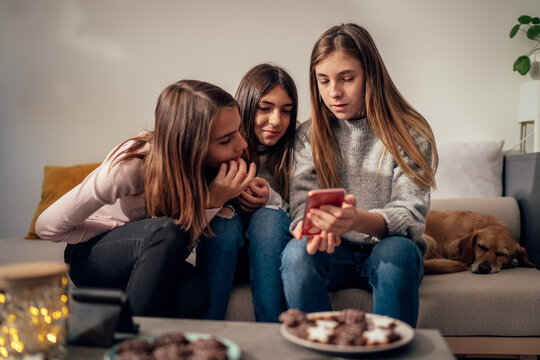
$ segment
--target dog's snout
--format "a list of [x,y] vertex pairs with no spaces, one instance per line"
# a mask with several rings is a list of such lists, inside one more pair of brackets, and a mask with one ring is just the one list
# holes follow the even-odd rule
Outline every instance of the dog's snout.
[[478,273],[481,274],[489,274],[491,271],[491,266],[489,264],[485,263],[480,263],[478,266]]

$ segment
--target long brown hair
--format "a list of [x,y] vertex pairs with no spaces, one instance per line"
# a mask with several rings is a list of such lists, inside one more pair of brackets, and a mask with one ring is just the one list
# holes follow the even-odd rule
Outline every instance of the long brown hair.
[[[140,136],[130,139],[133,143],[129,148],[115,155],[113,164],[132,158],[140,158],[144,160],[143,174],[147,217],[169,217],[177,220],[182,229],[191,233],[193,243],[195,235],[212,233],[206,227],[205,208],[209,198],[208,181],[204,171],[210,132],[215,119],[222,108],[237,107],[237,103],[231,95],[222,89],[209,83],[195,80],[181,80],[165,88],[159,96],[155,112],[155,125],[154,130]],[[148,154],[142,153],[141,149],[150,143]]]
[[[337,145],[330,126],[330,121],[335,121],[333,114],[323,103],[318,90],[315,66],[336,50],[359,60],[365,75],[365,114],[376,135],[404,172],[414,183],[426,187],[435,187],[435,172],[438,165],[438,155],[432,130],[425,118],[410,105],[400,93],[394,84],[386,68],[374,42],[367,30],[355,24],[350,23],[331,27],[319,37],[312,51],[310,65],[310,94],[312,107],[311,144],[315,167],[321,188],[339,187],[336,160]],[[416,132],[428,141],[432,150],[431,160],[419,149],[412,132]],[[418,169],[413,169],[405,160],[401,150],[410,157]]]
[[257,150],[258,140],[254,130],[255,117],[260,99],[277,86],[281,86],[292,100],[292,109],[290,115],[290,123],[283,137],[273,146],[269,150],[269,159],[267,167],[273,174],[273,179],[283,199],[288,199],[290,180],[290,176],[293,159],[294,138],[297,118],[298,101],[297,90],[294,82],[290,75],[282,68],[271,64],[260,64],[249,70],[242,79],[237,90],[235,97],[238,102],[242,116],[242,126],[248,146],[245,155],[247,163],[254,162],[258,168],[260,164]]

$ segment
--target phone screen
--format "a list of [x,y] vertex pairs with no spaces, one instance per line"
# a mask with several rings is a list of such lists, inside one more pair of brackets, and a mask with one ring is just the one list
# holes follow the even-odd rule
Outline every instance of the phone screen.
[[314,225],[311,221],[306,218],[306,216],[310,209],[319,207],[322,205],[332,205],[340,207],[343,203],[345,194],[345,190],[341,188],[335,189],[328,189],[312,190],[308,192],[303,222],[303,227],[302,231],[304,235],[317,235],[322,231]]

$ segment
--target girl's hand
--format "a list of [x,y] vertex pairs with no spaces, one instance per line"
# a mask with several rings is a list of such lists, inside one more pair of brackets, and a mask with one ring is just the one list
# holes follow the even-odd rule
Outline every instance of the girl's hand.
[[325,232],[338,236],[348,231],[354,230],[354,226],[358,221],[358,213],[356,207],[356,199],[354,195],[347,194],[341,207],[329,205],[324,205],[317,209],[311,209],[308,214],[309,217],[313,224]]
[[[335,248],[341,244],[341,238],[335,234],[323,231],[318,235],[306,235],[307,243],[306,250],[310,255],[314,255],[318,251],[324,251],[330,254],[334,252]],[[296,239],[300,241],[303,236],[302,231],[303,225],[303,221],[300,221],[297,225],[293,231],[293,235]]]
[[254,163],[251,163],[248,170],[245,160],[241,159],[238,161],[232,160],[227,163],[222,163],[218,173],[214,180],[210,183],[209,188],[210,192],[209,197],[209,202],[206,208],[217,208],[222,207],[225,202],[240,195],[245,188],[249,185],[254,178],[256,173],[256,167]]
[[249,212],[253,212],[258,209],[266,205],[269,198],[269,190],[267,182],[263,179],[259,177],[255,177],[244,191],[243,190],[238,199],[240,206],[244,211]]

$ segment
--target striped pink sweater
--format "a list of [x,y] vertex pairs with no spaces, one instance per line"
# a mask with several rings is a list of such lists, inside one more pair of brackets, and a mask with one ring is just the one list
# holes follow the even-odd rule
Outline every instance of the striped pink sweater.
[[[100,234],[132,221],[139,220],[146,217],[144,190],[142,174],[143,161],[139,159],[132,159],[121,162],[112,167],[110,156],[117,149],[115,148],[107,156],[105,161],[84,179],[82,183],[71,190],[45,210],[38,218],[36,224],[36,232],[40,238],[57,242],[77,243],[86,241]],[[211,219],[220,209],[206,209],[207,222]],[[129,142],[120,147],[119,152],[128,147],[133,143]],[[142,151],[148,151],[148,147]]]

